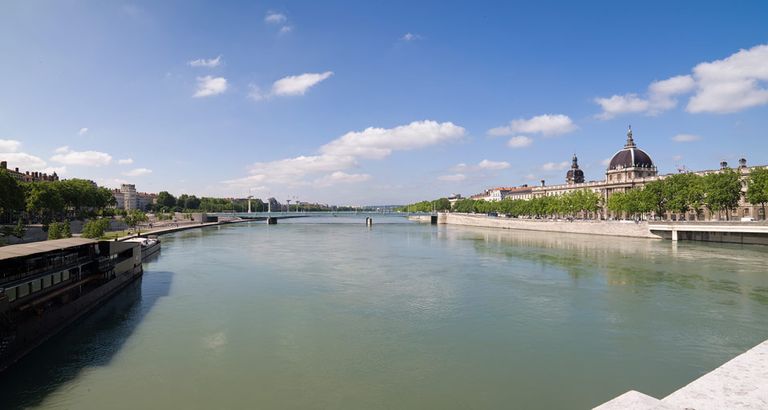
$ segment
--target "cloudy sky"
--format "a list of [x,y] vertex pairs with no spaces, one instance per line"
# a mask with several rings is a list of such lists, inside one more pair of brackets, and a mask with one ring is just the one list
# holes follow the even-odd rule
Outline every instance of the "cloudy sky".
[[25,170],[57,171],[62,177],[88,178],[108,186],[134,182],[139,190],[226,196],[266,196],[341,204],[402,203],[456,193],[471,194],[490,186],[562,181],[572,153],[577,154],[588,179],[602,179],[607,158],[623,145],[627,124],[632,124],[636,142],[652,156],[662,172],[713,168],[724,159],[734,164],[743,155],[753,164],[768,164],[768,3],[764,1],[526,2],[328,2],[62,1],[4,1],[0,7],[0,158]]

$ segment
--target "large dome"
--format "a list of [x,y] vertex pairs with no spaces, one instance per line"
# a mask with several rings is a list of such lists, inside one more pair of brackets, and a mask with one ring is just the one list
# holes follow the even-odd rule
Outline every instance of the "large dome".
[[612,158],[608,166],[608,170],[613,170],[625,168],[653,168],[654,165],[649,155],[644,151],[636,147],[632,137],[631,126],[627,133],[627,142],[624,148],[616,153]]

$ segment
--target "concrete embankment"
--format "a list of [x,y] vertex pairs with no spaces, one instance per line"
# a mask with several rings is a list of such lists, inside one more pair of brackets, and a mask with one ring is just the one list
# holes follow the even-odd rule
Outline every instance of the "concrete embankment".
[[475,226],[508,229],[541,231],[550,232],[585,234],[629,237],[659,239],[658,235],[651,233],[646,222],[618,221],[573,221],[533,220],[490,216],[474,214],[442,213],[438,215],[438,223],[442,224]]
[[740,355],[716,369],[660,400],[633,390],[625,393],[618,397],[595,408],[595,410],[650,410],[655,409],[674,410],[694,409],[698,410],[719,409],[768,409],[768,341],[766,341]]

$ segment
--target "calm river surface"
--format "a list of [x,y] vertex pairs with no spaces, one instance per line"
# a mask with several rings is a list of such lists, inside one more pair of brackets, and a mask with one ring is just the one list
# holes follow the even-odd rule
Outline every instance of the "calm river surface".
[[187,231],[163,237],[162,255],[145,265],[144,277],[97,312],[49,342],[0,377],[0,408],[22,407],[74,409],[141,408],[194,409],[575,409],[592,407],[632,388],[660,398],[768,338],[768,277],[765,248],[569,235],[404,223],[378,223],[369,231],[360,220],[345,224],[340,218],[323,221],[299,220],[271,225],[256,223]]

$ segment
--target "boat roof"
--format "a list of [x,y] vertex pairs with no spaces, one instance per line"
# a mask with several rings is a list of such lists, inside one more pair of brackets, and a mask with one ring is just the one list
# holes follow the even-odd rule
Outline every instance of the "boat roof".
[[12,245],[0,247],[0,260],[22,257],[42,253],[59,250],[63,250],[68,248],[97,243],[97,240],[77,237],[63,239],[42,241],[23,244]]

